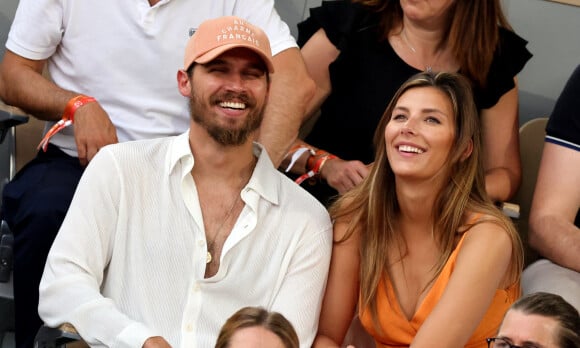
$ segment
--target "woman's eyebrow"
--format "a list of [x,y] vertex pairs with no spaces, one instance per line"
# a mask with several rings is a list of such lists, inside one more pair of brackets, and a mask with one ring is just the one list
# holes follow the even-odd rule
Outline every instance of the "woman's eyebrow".
[[[435,108],[422,108],[420,112],[423,113],[437,113],[448,117],[448,114],[439,109]],[[404,106],[397,106],[392,110],[395,111],[400,111],[409,112],[410,109]]]

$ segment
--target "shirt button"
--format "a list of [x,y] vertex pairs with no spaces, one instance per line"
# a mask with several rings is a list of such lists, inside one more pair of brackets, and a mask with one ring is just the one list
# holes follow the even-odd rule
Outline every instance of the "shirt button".
[[186,330],[186,331],[191,332],[193,331],[193,326],[190,322],[188,325],[187,323]]
[[197,243],[201,248],[201,246],[205,246],[205,240],[200,239],[200,241],[199,239]]
[[196,283],[193,288],[194,293],[195,292],[198,292],[200,289],[200,285],[197,283]]

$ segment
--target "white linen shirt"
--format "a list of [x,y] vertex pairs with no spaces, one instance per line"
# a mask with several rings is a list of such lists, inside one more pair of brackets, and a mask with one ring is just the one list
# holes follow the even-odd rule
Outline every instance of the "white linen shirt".
[[80,182],[69,210],[49,254],[40,286],[39,314],[48,326],[57,326],[65,322],[72,323],[84,339],[92,346],[125,347],[141,347],[149,336],[162,336],[174,347],[214,347],[219,329],[228,317],[243,306],[259,306],[282,313],[296,328],[302,347],[310,347],[315,336],[329,266],[332,243],[332,225],[326,209],[313,197],[274,168],[267,154],[255,143],[254,152],[258,159],[254,172],[240,194],[245,205],[223,247],[218,274],[210,278],[204,279],[207,245],[201,211],[195,184],[191,172],[195,162],[188,143],[189,133],[180,136],[122,143],[103,147],[89,164]]

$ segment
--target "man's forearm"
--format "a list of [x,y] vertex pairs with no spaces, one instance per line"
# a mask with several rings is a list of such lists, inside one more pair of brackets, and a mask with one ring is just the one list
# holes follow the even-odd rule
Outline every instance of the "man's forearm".
[[553,262],[570,269],[580,272],[580,230],[571,222],[553,215],[549,215],[530,219],[530,234],[529,239],[530,245],[542,255]]
[[28,113],[42,120],[56,120],[60,119],[65,106],[70,99],[78,94],[65,90],[56,85],[46,77],[42,75],[42,70],[44,65],[44,61],[32,61],[19,56],[9,51],[7,51],[0,67],[0,97],[6,104],[17,107]]
[[260,129],[259,142],[264,145],[276,167],[280,164],[286,153],[296,138],[306,111],[307,106],[315,91],[315,84],[309,76],[298,48],[290,48],[279,53],[273,58],[275,71],[272,77],[272,82],[267,106],[263,123]]

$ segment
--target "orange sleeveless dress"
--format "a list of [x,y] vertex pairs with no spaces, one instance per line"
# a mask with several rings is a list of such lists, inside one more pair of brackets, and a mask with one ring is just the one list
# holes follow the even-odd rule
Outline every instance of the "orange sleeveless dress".
[[[390,280],[381,281],[379,285],[377,295],[378,317],[380,326],[383,332],[379,334],[374,329],[370,310],[365,307],[359,314],[361,322],[366,331],[373,337],[378,347],[409,347],[422,324],[427,318],[438,302],[444,291],[453,271],[458,253],[463,243],[466,232],[461,238],[457,246],[416,312],[410,322],[405,316],[399,306]],[[487,348],[486,338],[495,336],[505,313],[510,306],[520,295],[520,280],[505,289],[497,290],[491,304],[482,320],[465,346],[471,348]],[[386,282],[386,290],[384,285]]]

